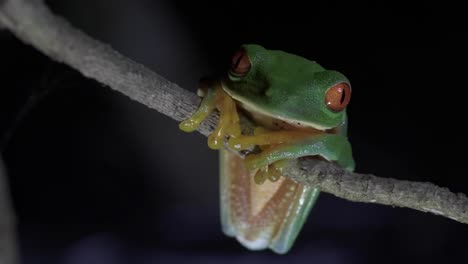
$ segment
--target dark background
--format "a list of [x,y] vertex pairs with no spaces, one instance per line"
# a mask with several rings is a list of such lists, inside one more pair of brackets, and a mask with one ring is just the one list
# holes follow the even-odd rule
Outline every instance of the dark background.
[[[467,262],[468,226],[442,217],[407,209],[351,202],[326,194],[322,195],[291,252],[283,257],[267,251],[252,253],[221,233],[218,211],[217,153],[206,148],[206,138],[196,133],[188,134],[179,131],[176,122],[127,98],[63,65],[52,61],[6,32],[0,32],[1,83],[0,96],[0,137],[2,155],[8,169],[14,204],[18,217],[21,255],[24,263],[164,263],[168,262],[233,263],[432,263]],[[429,181],[457,192],[468,193],[466,101],[468,58],[466,35],[461,7],[430,4],[407,6],[308,1],[301,5],[291,2],[255,6],[252,2],[149,1],[105,1],[46,1],[52,9],[89,34],[185,88],[195,92],[199,76],[224,70],[232,52],[242,43],[257,43],[271,49],[280,49],[316,60],[326,68],[335,69],[347,75],[353,86],[353,97],[348,111],[350,119],[349,134],[359,172],[414,181]]]

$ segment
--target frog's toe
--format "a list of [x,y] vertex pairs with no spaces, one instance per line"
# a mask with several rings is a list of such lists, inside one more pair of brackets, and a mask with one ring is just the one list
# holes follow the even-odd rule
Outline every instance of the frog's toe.
[[254,180],[257,185],[260,185],[264,183],[269,177],[268,173],[266,168],[260,168],[262,169],[258,169],[256,173],[255,172]]
[[196,130],[197,129],[200,122],[197,120],[190,118],[183,121],[179,124],[179,129],[185,132],[192,132]]

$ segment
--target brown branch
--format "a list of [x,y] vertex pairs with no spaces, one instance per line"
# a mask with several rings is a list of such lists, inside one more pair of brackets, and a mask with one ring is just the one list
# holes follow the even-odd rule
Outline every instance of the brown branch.
[[371,174],[366,174],[352,173],[337,166],[334,166],[327,162],[310,159],[302,159],[290,165],[284,172],[292,179],[305,184],[313,186],[318,186],[323,191],[348,200],[358,202],[374,203],[394,206],[411,208],[419,211],[428,212],[450,218],[463,223],[468,223],[468,198],[462,193],[457,194],[452,192],[447,188],[440,187],[432,183],[426,182],[415,182],[378,177]]
[[[65,20],[51,13],[41,0],[7,0],[0,7],[0,22],[20,39],[26,43],[30,44],[53,59],[64,63],[76,69],[86,76],[94,79],[129,97],[178,121],[185,119],[195,110],[199,102],[197,97],[141,65],[125,57],[99,41],[93,39],[71,25]],[[352,201],[375,203],[411,208],[444,216],[463,223],[468,223],[468,198],[463,194],[455,194],[444,188],[428,183],[403,181],[344,171],[332,163],[321,162],[310,160],[299,160],[284,170],[285,175],[299,182],[319,187],[321,190]],[[214,114],[200,127],[199,132],[205,135],[210,134],[218,119]]]

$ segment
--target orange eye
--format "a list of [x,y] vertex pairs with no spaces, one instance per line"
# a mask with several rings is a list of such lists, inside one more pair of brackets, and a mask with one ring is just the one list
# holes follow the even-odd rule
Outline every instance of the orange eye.
[[348,104],[350,100],[351,96],[351,89],[349,85],[349,84],[342,82],[344,83],[339,83],[333,86],[327,90],[325,97],[325,102],[327,106],[331,111],[336,112],[342,111]]
[[232,58],[231,67],[231,72],[237,75],[242,76],[246,75],[249,71],[251,67],[251,64],[247,55],[246,49],[242,48],[237,51],[234,54]]

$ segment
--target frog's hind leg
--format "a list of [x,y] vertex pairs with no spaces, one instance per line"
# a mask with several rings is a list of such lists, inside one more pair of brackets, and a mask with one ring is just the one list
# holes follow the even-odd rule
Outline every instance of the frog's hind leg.
[[[318,188],[301,184],[284,177],[266,182],[262,176],[262,184],[250,183],[249,203],[254,205],[256,200],[265,200],[265,195],[270,195],[264,204],[262,210],[250,216],[246,223],[239,223],[232,225],[238,240],[245,245],[258,249],[267,246],[277,253],[286,253],[293,244],[320,192]],[[287,131],[283,133],[269,133],[269,137],[261,137],[258,144],[265,144],[260,153],[247,155],[244,161],[244,171],[265,173],[264,168],[277,167],[280,171],[288,159],[294,159],[306,156],[320,156],[328,160],[337,162],[341,166],[349,170],[354,170],[354,164],[349,143],[344,136],[335,134],[304,135],[294,134]],[[250,138],[244,138],[236,143],[246,143],[242,146],[250,145]],[[236,192],[234,200],[243,196]],[[275,186],[274,193],[267,186]],[[234,173],[226,178],[235,178]],[[250,181],[259,180],[251,176]],[[235,214],[231,214],[231,218],[235,219]],[[239,203],[232,203],[234,208]],[[273,142],[278,145],[267,145]],[[229,171],[223,170],[229,176]],[[240,190],[246,190],[245,186]],[[255,200],[255,196],[260,197]]]
[[252,176],[255,172],[249,171],[246,167],[243,159],[227,150],[221,150],[221,175],[220,183],[221,203],[221,218],[223,230],[226,235],[236,237],[241,244],[252,250],[272,249],[276,253],[283,254],[289,251],[300,231],[319,194],[318,189],[303,185],[283,177],[274,182],[267,181],[263,184],[256,184]]

